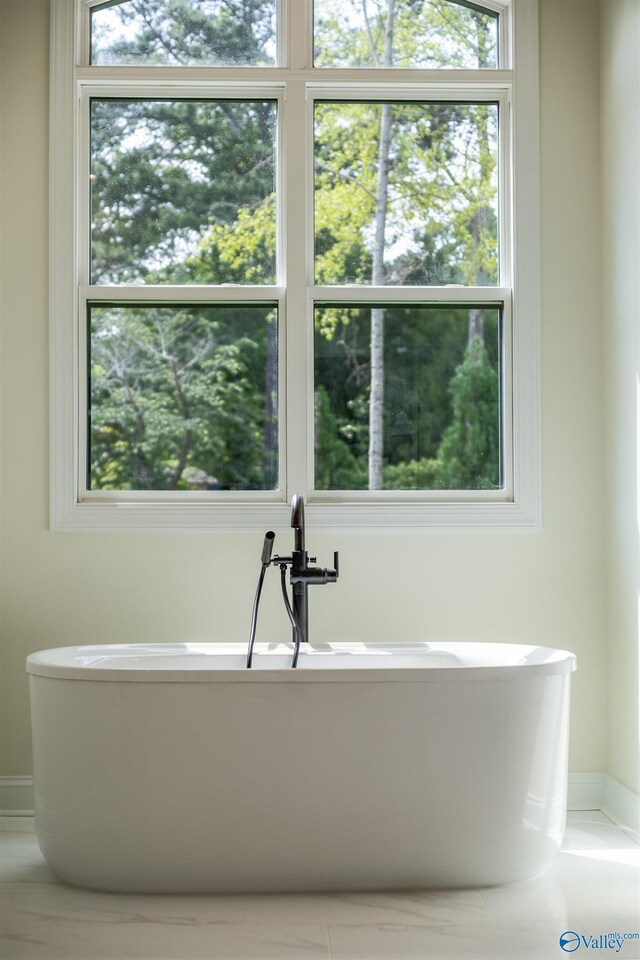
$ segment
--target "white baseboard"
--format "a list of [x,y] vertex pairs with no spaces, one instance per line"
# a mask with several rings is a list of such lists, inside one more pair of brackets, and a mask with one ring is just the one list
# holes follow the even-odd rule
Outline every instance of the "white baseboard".
[[568,779],[568,800],[567,807],[569,811],[588,810],[600,810],[637,842],[640,842],[640,796],[606,773],[570,773]]
[[600,810],[604,799],[604,789],[605,773],[568,773],[567,809],[571,811],[592,810]]
[[0,778],[0,816],[33,816],[34,810],[33,776],[5,776]]
[[[637,840],[640,832],[640,799],[636,793],[629,789],[607,774],[601,773],[570,773],[568,779],[568,811],[589,810],[601,810],[619,826]],[[34,814],[33,776],[15,776],[13,777],[0,777],[0,816],[27,816]]]

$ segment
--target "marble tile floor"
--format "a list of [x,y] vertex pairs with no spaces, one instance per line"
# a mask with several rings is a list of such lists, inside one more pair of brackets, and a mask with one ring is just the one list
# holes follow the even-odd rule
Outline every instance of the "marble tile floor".
[[[559,937],[567,930],[584,937],[640,932],[640,847],[601,812],[570,812],[564,845],[547,872],[537,879],[508,886],[458,891],[423,891],[341,894],[153,896],[98,893],[62,884],[44,862],[37,846],[32,818],[0,818],[0,956],[5,960],[98,960],[140,958],[159,960],[305,960],[309,958],[346,960],[553,960],[571,955],[560,948]],[[640,939],[598,948],[579,942],[573,954],[577,960],[600,957],[640,958]]]

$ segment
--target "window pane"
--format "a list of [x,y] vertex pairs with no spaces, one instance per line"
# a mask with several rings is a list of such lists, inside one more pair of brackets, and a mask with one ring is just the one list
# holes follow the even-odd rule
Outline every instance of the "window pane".
[[108,3],[91,12],[91,63],[99,65],[187,66],[194,65],[250,66],[270,66],[276,62],[276,0],[125,0],[119,3]]
[[427,103],[321,102],[315,106],[315,274],[317,283],[334,284],[348,283],[424,285],[495,285],[498,281],[498,105],[494,103]]
[[276,307],[272,305],[230,306],[137,306],[95,305],[89,308],[89,353],[88,488],[95,490],[241,490],[277,489],[278,480],[278,442],[277,409],[278,384]]
[[[315,488],[319,490],[380,489],[419,490],[490,490],[502,487],[501,414],[501,334],[500,309],[493,306],[392,306],[384,308],[330,304],[315,308]],[[376,466],[376,441],[380,446],[380,463]],[[372,388],[372,365],[378,372]],[[379,414],[370,417],[374,404]]]
[[275,175],[276,103],[229,100],[91,100],[91,283],[265,283],[275,283]]
[[498,14],[485,12],[471,4],[446,0],[314,0],[315,65],[321,67],[461,68],[466,69],[498,68]]

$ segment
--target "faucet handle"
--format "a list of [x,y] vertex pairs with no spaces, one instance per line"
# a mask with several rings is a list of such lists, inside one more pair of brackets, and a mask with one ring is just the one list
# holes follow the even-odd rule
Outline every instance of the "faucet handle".
[[339,553],[338,551],[334,551],[334,568],[336,576],[336,579],[339,575]]

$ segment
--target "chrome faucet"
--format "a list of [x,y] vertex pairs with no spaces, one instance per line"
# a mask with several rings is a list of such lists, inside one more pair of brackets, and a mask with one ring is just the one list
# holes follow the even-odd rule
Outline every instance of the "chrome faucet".
[[[300,494],[294,494],[291,503],[291,526],[294,530],[294,547],[291,556],[281,557],[277,555],[272,557],[273,542],[275,534],[269,530],[265,536],[261,560],[262,564],[259,582],[254,603],[246,664],[247,668],[251,668],[260,596],[265,573],[271,564],[279,565],[281,573],[281,583],[284,605],[292,626],[294,647],[293,668],[297,667],[300,645],[309,640],[308,607],[308,586],[313,585],[321,585],[337,581],[339,574],[339,553],[334,551],[334,568],[321,568],[309,565],[317,562],[315,557],[309,557],[305,545],[305,531],[304,500]],[[286,570],[290,566],[290,581],[293,592],[293,606],[290,602],[286,586]]]

